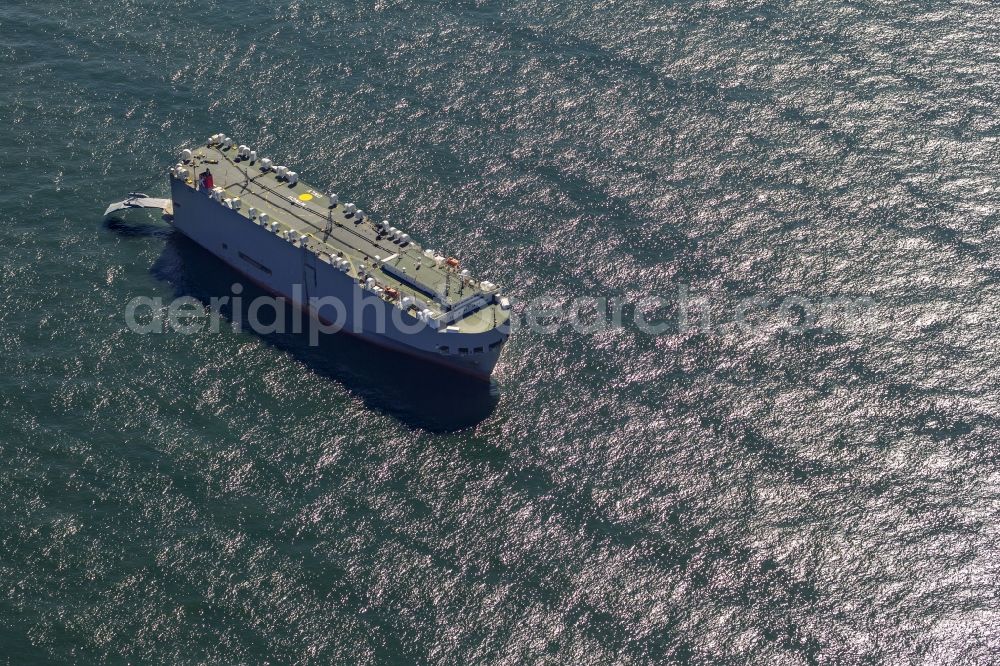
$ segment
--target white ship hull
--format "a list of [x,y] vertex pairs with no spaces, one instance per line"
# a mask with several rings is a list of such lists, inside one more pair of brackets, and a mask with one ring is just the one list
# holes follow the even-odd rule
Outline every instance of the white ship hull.
[[260,287],[306,310],[320,322],[369,341],[483,379],[489,379],[509,333],[502,326],[479,334],[434,328],[366,290],[350,275],[340,271],[317,255],[251,222],[237,212],[221,205],[204,192],[192,188],[179,179],[170,178],[173,207],[173,224],[176,229]]

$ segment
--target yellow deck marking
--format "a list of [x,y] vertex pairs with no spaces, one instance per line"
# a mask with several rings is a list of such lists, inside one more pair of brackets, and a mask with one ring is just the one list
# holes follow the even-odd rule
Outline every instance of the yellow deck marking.
[[312,194],[307,193],[303,193],[298,197],[300,201],[309,201],[313,199],[314,198]]

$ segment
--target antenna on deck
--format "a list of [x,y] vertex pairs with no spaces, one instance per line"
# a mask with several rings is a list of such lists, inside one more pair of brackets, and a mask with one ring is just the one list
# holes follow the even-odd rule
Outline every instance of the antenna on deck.
[[324,243],[328,240],[329,236],[332,232],[334,224],[333,211],[330,207],[328,214],[328,218],[326,226],[324,230]]

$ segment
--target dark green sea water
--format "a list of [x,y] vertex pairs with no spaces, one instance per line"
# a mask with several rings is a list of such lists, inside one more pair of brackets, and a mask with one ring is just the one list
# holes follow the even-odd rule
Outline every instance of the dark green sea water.
[[[991,663],[1000,658],[1000,391],[996,337],[1000,319],[1000,6],[989,1],[882,3],[841,0],[673,2],[455,2],[3,0],[0,17],[0,663],[715,664]],[[443,247],[524,304],[535,298],[666,296],[662,335],[647,335],[631,323],[590,334],[518,332],[506,348],[491,387],[462,385],[351,340],[329,340],[317,350],[294,336],[263,337],[226,326],[216,335],[136,335],[125,327],[124,305],[135,296],[206,298],[227,288],[236,277],[149,214],[104,224],[103,208],[132,189],[160,197],[180,147],[223,131],[400,225],[428,246]],[[831,297],[864,300],[863,312],[849,321],[809,323],[809,306]],[[713,328],[680,330],[680,287],[712,303]],[[753,297],[753,327],[727,324],[739,300]]]

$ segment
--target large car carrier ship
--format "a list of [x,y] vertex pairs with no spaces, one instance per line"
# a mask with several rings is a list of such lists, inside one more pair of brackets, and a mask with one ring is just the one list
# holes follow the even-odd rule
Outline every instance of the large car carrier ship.
[[[322,323],[378,344],[488,380],[509,334],[510,304],[495,283],[474,280],[458,260],[425,248],[385,220],[376,220],[352,203],[341,202],[336,194],[318,191],[299,179],[297,173],[218,133],[202,146],[183,150],[180,161],[170,169],[171,200],[163,202],[175,228],[258,285],[304,309]],[[109,211],[145,204],[138,197],[112,206]]]

